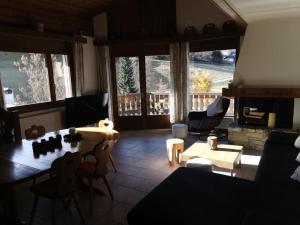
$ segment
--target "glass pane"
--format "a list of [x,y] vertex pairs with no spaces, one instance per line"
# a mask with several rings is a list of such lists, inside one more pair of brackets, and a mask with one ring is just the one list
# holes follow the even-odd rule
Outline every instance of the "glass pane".
[[140,92],[139,71],[139,57],[117,57],[115,60],[117,85],[118,101],[118,111],[119,116],[141,116],[141,96]]
[[48,102],[51,100],[49,87],[48,72],[46,65],[45,55],[37,53],[26,53],[4,52],[0,52],[0,72],[2,80],[2,84],[5,98],[6,106],[9,107]]
[[147,102],[147,115],[165,115],[169,114],[169,105],[170,83],[170,55],[158,55],[156,56],[145,56],[146,66],[146,80]]
[[54,79],[56,99],[57,100],[62,100],[69,97],[72,97],[72,93],[71,78],[70,69],[68,61],[68,56],[66,55],[56,54],[52,54],[51,56],[52,60]]
[[[233,81],[233,76],[235,68],[236,54],[236,49],[229,49],[227,50],[220,50],[200,52],[191,52],[189,55],[189,76],[188,83],[189,103],[191,111],[201,111],[206,110],[207,106],[214,101],[214,99],[222,94],[222,88],[228,87],[229,82]],[[227,113],[227,116],[234,116],[234,109],[233,98]]]

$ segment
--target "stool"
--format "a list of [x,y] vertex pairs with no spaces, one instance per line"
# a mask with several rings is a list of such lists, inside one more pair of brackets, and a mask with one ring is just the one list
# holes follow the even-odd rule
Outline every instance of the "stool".
[[212,172],[212,164],[210,160],[203,158],[193,158],[195,159],[191,159],[186,162],[186,167],[193,168],[195,168],[203,170],[208,172]]
[[185,124],[173,124],[172,127],[172,132],[173,138],[186,138],[187,136],[188,130],[188,126]]
[[175,138],[171,138],[173,139],[169,139],[166,141],[167,149],[168,158],[170,166],[173,166],[176,159],[177,163],[181,163],[181,154],[184,150],[184,141],[181,139]]

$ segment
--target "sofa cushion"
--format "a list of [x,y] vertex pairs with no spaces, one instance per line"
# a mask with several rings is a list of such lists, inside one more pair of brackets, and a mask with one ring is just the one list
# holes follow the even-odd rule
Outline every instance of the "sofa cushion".
[[271,132],[268,138],[266,143],[272,144],[289,145],[294,145],[295,141],[299,135],[299,133],[295,132],[286,132],[278,131],[274,131],[272,132]]
[[245,213],[255,205],[256,194],[255,189],[255,183],[250,181],[245,180],[189,168],[179,168],[167,178],[140,202],[128,213],[128,221],[130,225],[170,224],[175,225],[204,225],[208,224],[213,225],[230,225],[241,224]]
[[294,143],[294,147],[299,148],[300,148],[300,134],[296,139]]

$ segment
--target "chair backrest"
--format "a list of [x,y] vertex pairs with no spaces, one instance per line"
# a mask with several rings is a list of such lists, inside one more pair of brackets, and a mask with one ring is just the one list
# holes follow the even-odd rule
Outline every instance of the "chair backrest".
[[112,130],[114,127],[114,125],[112,121],[111,121],[107,118],[104,120],[100,120],[98,124],[98,127],[101,128],[106,128]]
[[109,154],[112,150],[114,144],[114,140],[110,139],[105,139],[95,147],[92,154],[93,154],[96,160],[95,176],[101,176],[106,174],[107,172],[107,164],[109,160]]
[[20,124],[19,115],[18,111],[14,111],[10,112],[7,111],[2,108],[0,108],[0,144],[7,144],[22,140],[21,139]]
[[222,112],[218,114],[217,115],[217,116],[224,117],[228,110],[230,103],[230,99],[228,98],[223,97],[222,100],[223,108],[223,112]]
[[25,135],[26,139],[32,139],[40,137],[44,135],[45,135],[46,131],[44,126],[40,125],[32,125],[31,127],[25,130]]
[[55,175],[55,179],[57,179],[57,186],[52,188],[56,188],[57,194],[62,195],[64,195],[73,192],[76,188],[76,172],[81,162],[81,157],[79,153],[75,153],[67,152],[64,156],[59,158],[54,161],[53,162],[51,166],[51,172]]

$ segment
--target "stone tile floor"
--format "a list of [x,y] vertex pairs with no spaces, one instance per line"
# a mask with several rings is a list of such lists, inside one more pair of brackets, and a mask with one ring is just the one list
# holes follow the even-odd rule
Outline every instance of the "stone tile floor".
[[[167,160],[165,143],[166,139],[171,138],[171,130],[143,130],[141,131],[131,131],[121,132],[119,142],[115,145],[113,156],[117,164],[118,172],[114,173],[111,167],[107,176],[112,188],[114,194],[115,200],[112,202],[108,195],[102,196],[94,196],[94,216],[90,217],[88,213],[88,193],[78,191],[80,203],[88,225],[93,225],[127,225],[126,216],[132,207],[180,165],[170,167]],[[31,182],[19,185],[16,189],[21,220],[28,221],[34,197],[29,190]],[[242,160],[242,167],[236,171],[236,176],[251,180],[254,178],[256,170],[260,157],[260,152],[249,151],[245,151]],[[78,214],[73,205],[69,211],[64,209],[62,205],[58,204],[56,212],[57,218],[57,224],[69,225],[77,224],[81,224]],[[51,216],[50,204],[47,199],[41,199],[39,203],[34,223],[36,225],[46,225],[51,224]],[[185,141],[185,148],[187,148],[193,143],[200,139],[196,136],[188,136]],[[96,184],[99,188],[107,193],[102,181],[100,179]],[[216,172],[229,175],[229,172],[218,170]]]

